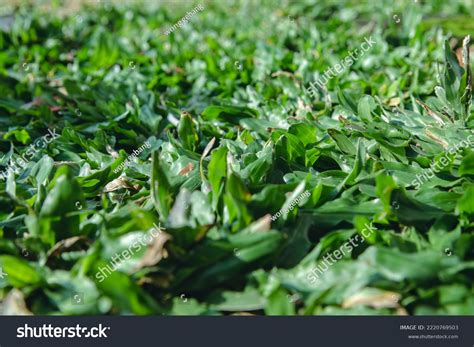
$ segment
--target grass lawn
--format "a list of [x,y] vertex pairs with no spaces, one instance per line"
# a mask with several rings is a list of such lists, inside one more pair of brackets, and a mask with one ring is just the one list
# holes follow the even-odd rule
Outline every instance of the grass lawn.
[[474,315],[474,125],[472,67],[474,52],[468,36],[474,34],[474,4],[472,0],[355,1],[351,0],[118,2],[97,0],[85,2],[46,2],[6,4],[0,9],[0,314],[93,315],[217,315],[240,314],[273,315]]

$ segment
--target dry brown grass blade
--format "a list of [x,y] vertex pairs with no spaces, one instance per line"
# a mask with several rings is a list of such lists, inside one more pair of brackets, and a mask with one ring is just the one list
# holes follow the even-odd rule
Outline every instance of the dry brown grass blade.
[[152,238],[151,242],[148,247],[144,255],[136,267],[136,271],[144,267],[156,265],[160,260],[167,257],[168,253],[164,246],[167,241],[171,240],[171,235],[168,234],[160,230],[158,235]]
[[449,144],[441,138],[437,136],[427,129],[425,129],[425,134],[434,141],[441,145],[444,149],[448,149],[449,148]]
[[75,245],[78,241],[82,240],[86,240],[86,238],[82,236],[76,236],[62,240],[58,242],[48,251],[47,256],[49,258],[54,256],[58,256],[60,254],[64,251],[69,249]]
[[385,308],[396,308],[399,306],[398,303],[401,297],[399,293],[391,292],[374,291],[373,293],[371,292],[358,293],[348,298],[343,302],[342,307],[345,308],[350,308],[357,305],[363,305],[370,306],[376,309]]
[[442,118],[443,117],[431,109],[428,105],[422,102],[421,100],[415,99],[418,104],[426,111],[428,115],[429,115],[436,120],[435,121],[440,125],[443,126],[446,124]]
[[8,294],[0,305],[0,315],[32,315],[32,313],[27,307],[23,293],[17,289],[12,289]]

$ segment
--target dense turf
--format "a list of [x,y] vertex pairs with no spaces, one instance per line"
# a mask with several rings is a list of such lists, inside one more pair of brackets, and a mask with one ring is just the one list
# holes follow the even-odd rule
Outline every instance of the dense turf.
[[305,1],[286,3],[274,1],[216,2],[165,4],[157,8],[150,4],[114,7],[103,0],[81,9],[49,9],[46,16],[38,7],[24,7],[0,19],[0,149],[2,153],[0,185],[0,311],[4,313],[65,314],[224,314],[243,312],[267,314],[474,314],[474,122],[468,40],[463,37],[473,32],[472,1],[406,1],[398,8],[390,1]]

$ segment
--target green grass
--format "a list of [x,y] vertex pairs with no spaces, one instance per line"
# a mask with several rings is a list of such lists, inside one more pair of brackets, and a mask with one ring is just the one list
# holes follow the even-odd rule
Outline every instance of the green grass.
[[[202,2],[204,9],[190,16],[187,26],[173,26],[199,3],[125,4],[115,7],[104,1],[89,4],[79,10],[53,5],[46,16],[39,6],[22,5],[0,19],[0,165],[5,177],[0,180],[0,267],[5,274],[0,280],[1,314],[187,314],[192,315],[248,312],[267,315],[390,314],[474,314],[474,114],[471,107],[472,89],[468,45],[462,43],[472,24],[472,1],[406,1],[402,2],[308,1],[292,2]],[[306,88],[370,37],[377,43],[310,97]],[[321,270],[316,281],[310,274],[318,265]],[[6,170],[15,159],[17,171]],[[103,270],[114,263],[115,271]],[[134,151],[138,158],[127,161]]]

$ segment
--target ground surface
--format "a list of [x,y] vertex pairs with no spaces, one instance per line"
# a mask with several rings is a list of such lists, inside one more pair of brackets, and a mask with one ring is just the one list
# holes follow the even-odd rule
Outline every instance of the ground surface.
[[0,311],[5,314],[228,314],[243,312],[258,314],[474,314],[474,114],[470,106],[472,94],[468,42],[463,37],[474,33],[472,1],[418,1],[399,2],[321,1],[278,2],[266,1],[195,3],[132,4],[115,7],[104,1],[45,10],[42,6],[3,7],[0,22],[0,165]]

